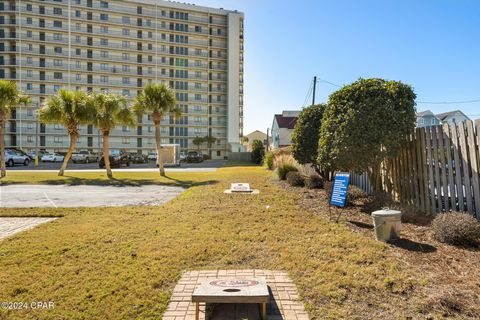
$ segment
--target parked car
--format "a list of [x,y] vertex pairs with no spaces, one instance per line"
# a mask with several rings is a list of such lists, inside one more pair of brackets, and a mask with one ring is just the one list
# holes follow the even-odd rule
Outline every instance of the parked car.
[[180,162],[182,162],[186,161],[186,159],[187,155],[185,151],[181,151],[180,154],[179,159],[180,157]]
[[129,155],[130,161],[132,163],[147,163],[149,161],[147,156],[142,154],[134,153],[133,153]]
[[52,153],[54,154],[48,153],[46,155],[45,153],[41,159],[42,162],[60,162],[64,161],[64,156],[58,153]]
[[189,151],[186,156],[186,161],[190,163],[198,163],[203,162],[203,155],[200,153],[196,151]]
[[22,164],[26,166],[28,166],[30,162],[30,158],[23,152],[19,150],[14,150],[9,149],[5,150],[5,162],[7,166],[12,167],[16,164]]
[[148,153],[148,157],[147,155],[149,161],[156,161],[157,159],[157,153]]
[[98,160],[98,156],[88,151],[81,151],[77,153],[73,153],[71,157],[73,163],[84,163],[97,162]]
[[[31,158],[29,159],[34,160],[36,155],[36,152],[35,151],[31,151],[26,154]],[[41,158],[47,153],[44,151],[40,151],[38,152],[39,156],[39,160],[41,160]]]
[[[125,151],[121,150],[110,150],[109,154],[110,166],[113,167],[119,167],[119,169],[122,165],[126,165],[128,168],[130,165],[130,158],[128,154]],[[105,168],[105,164],[104,157],[103,154],[99,161],[99,167],[101,168]]]

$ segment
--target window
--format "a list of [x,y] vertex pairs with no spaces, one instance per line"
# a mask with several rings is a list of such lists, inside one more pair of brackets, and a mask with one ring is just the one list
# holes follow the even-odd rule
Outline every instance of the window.
[[76,10],[75,12],[75,16],[79,18],[81,17],[81,11],[80,10]]
[[129,84],[130,82],[130,78],[127,77],[123,77],[122,79],[122,83],[125,84]]
[[108,39],[100,39],[100,44],[104,46],[108,46]]
[[100,64],[101,70],[108,70],[108,64],[106,63],[102,63]]
[[195,100],[199,101],[200,99],[201,101],[201,95],[199,94],[195,94]]
[[127,126],[122,126],[122,131],[125,132],[130,132],[130,128]]
[[53,24],[54,27],[58,28],[62,28],[62,21],[54,21]]
[[63,74],[60,72],[54,72],[54,79],[58,80],[63,79]]
[[62,142],[62,137],[60,136],[55,136],[54,139],[54,143],[62,143],[63,141]]
[[130,17],[126,16],[123,16],[122,19],[122,23],[125,24],[130,24]]
[[127,48],[131,47],[130,46],[130,42],[128,41],[122,41],[122,47]]
[[125,60],[130,60],[130,55],[127,53],[122,53],[122,59]]
[[33,58],[31,57],[27,57],[27,64],[33,64]]
[[77,81],[81,81],[81,74],[76,74],[76,79]]
[[57,41],[61,41],[62,39],[62,35],[57,33],[55,33],[54,32],[53,39]]
[[123,137],[122,140],[122,144],[130,144],[130,139],[127,137]]
[[32,76],[33,78],[33,71],[31,70],[27,70],[27,77],[31,78]]
[[33,90],[33,84],[31,83],[27,83],[27,90]]
[[131,35],[130,34],[130,30],[128,29],[122,29],[122,35],[127,36]]
[[108,2],[104,1],[100,1],[100,8],[108,8]]
[[62,9],[60,8],[54,8],[53,11],[54,14],[58,15],[62,15]]
[[434,125],[435,125],[436,121],[435,123],[435,118],[432,118],[431,120],[431,124]]
[[202,32],[202,27],[200,26],[195,26],[195,32]]
[[32,44],[28,44],[28,51],[33,51],[33,45]]
[[54,52],[58,54],[61,54],[62,52],[62,48],[60,47],[54,47]]
[[31,142],[29,143],[33,142],[33,136],[27,136],[27,142]]
[[79,69],[81,68],[81,61],[76,61],[76,68]]
[[100,54],[101,57],[104,58],[108,58],[109,54],[108,51],[101,51]]
[[58,92],[61,88],[61,86],[59,85],[54,85],[54,92]]
[[108,33],[108,27],[106,26],[101,26],[100,29],[100,33]]
[[425,119],[424,118],[420,118],[420,124],[422,124],[423,125],[425,121]]
[[61,66],[63,65],[63,61],[59,59],[54,59],[54,66]]
[[109,82],[108,81],[108,76],[100,76],[100,82],[105,83]]
[[108,14],[103,13],[101,14],[100,15],[100,20],[103,21],[108,21]]
[[31,17],[27,17],[27,24],[33,24],[32,18]]
[[122,65],[122,71],[125,72],[130,72],[130,66],[128,65]]
[[77,48],[76,51],[76,55],[81,55],[81,49]]
[[32,11],[32,4],[27,4],[26,7],[27,12],[28,11]]
[[130,96],[130,90],[126,89],[123,89],[122,91],[122,95],[128,97]]
[[76,25],[76,29],[77,31],[81,31],[81,24],[77,23]]

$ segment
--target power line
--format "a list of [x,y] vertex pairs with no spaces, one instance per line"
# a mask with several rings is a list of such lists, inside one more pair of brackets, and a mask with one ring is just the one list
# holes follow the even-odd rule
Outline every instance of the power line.
[[302,110],[306,105],[308,100],[312,92],[313,86],[313,80],[310,84],[310,86],[307,92],[307,94],[305,98],[304,102],[302,106]]
[[474,100],[456,101],[449,101],[451,102],[443,101],[438,102],[426,101],[419,101],[416,103],[425,104],[462,104],[473,103],[480,102],[480,99],[476,99]]

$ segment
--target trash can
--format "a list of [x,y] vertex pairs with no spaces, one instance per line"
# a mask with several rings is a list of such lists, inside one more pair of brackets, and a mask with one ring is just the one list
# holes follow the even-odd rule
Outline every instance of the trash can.
[[374,225],[375,234],[376,240],[383,241],[397,240],[399,237],[399,233],[401,229],[401,211],[395,210],[390,210],[389,208],[376,211],[375,210],[372,214]]

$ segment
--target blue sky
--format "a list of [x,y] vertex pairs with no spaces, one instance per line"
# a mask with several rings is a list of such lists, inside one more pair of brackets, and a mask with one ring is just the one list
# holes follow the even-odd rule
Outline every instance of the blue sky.
[[[480,0],[370,0],[299,0],[295,1],[275,0],[192,0],[195,4],[239,10],[245,12],[245,134],[257,129],[264,131],[271,126],[273,115],[285,109],[301,109],[314,75],[336,84],[348,84],[360,78],[377,77],[402,81],[413,86],[417,96],[417,102],[432,102],[478,100],[478,102],[465,104],[433,104],[418,103],[417,110],[431,109],[435,114],[459,108],[474,118],[480,117]],[[317,86],[317,102],[325,102],[336,87],[321,81]]]

